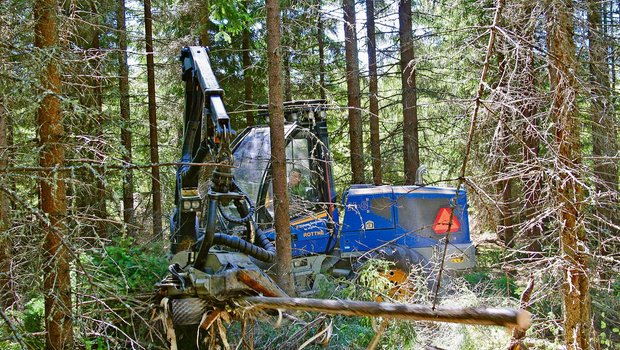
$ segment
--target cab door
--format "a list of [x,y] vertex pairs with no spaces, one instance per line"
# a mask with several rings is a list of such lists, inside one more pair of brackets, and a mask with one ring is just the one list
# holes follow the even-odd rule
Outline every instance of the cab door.
[[[287,183],[289,198],[289,212],[291,220],[291,228],[293,251],[293,256],[299,256],[314,253],[325,253],[330,243],[330,236],[333,231],[333,220],[330,214],[333,207],[332,200],[333,184],[327,149],[324,144],[307,129],[296,126],[286,137],[287,177]],[[270,166],[258,203],[257,220],[266,230],[273,230],[274,211],[273,198],[273,185]],[[275,239],[275,232],[268,233]]]

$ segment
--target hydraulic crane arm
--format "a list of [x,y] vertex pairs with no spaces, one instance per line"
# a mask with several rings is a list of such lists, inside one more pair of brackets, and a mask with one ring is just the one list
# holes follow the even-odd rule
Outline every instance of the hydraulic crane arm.
[[[182,62],[182,76],[185,83],[185,92],[184,141],[181,162],[186,163],[201,163],[210,152],[213,156],[218,153],[222,142],[227,143],[230,139],[233,132],[230,125],[230,119],[223,104],[223,91],[220,87],[214,74],[207,53],[208,49],[204,47],[190,46],[182,49],[180,58]],[[197,174],[200,167],[191,165],[182,165],[179,170],[180,179],[184,187],[196,187],[198,180]]]
[[219,190],[228,191],[232,177],[230,168],[233,164],[233,158],[229,149],[229,144],[233,132],[230,125],[230,119],[223,104],[223,92],[218,83],[210,64],[207,47],[191,46],[182,49],[180,58],[182,65],[182,79],[185,83],[184,133],[181,158],[181,164],[176,173],[175,211],[171,220],[172,248],[173,253],[180,249],[187,249],[189,245],[198,240],[199,236],[197,229],[197,212],[202,210],[202,200],[198,195],[200,163],[219,162],[219,167],[209,167],[207,174],[215,172],[224,174],[217,179],[222,179]]
[[[206,48],[195,46],[182,48],[180,60],[182,61],[182,77],[185,84],[185,100],[184,133],[181,162],[177,172],[175,210],[171,222],[171,249],[173,253],[185,250],[195,250],[196,254],[193,265],[200,270],[204,268],[212,245],[221,245],[236,249],[263,261],[273,261],[275,254],[275,248],[253,221],[254,207],[248,196],[237,187],[233,180],[232,166],[234,165],[234,158],[230,149],[230,144],[233,134],[230,124],[230,119],[223,104],[223,91],[219,86],[210,64]],[[233,224],[246,226],[244,238],[217,232],[218,210],[221,214],[222,219]],[[204,167],[205,163],[218,163],[207,167],[208,181],[208,190],[202,193],[198,192],[200,178],[198,170]],[[235,218],[222,213],[221,208],[233,202],[241,217]],[[198,216],[198,212],[202,213],[202,220]]]

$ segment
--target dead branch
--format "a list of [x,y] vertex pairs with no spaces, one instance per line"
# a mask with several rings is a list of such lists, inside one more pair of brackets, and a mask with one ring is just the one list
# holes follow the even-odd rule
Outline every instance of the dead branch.
[[267,297],[258,296],[244,298],[238,301],[241,306],[262,309],[282,309],[319,312],[349,316],[363,316],[422,321],[444,322],[477,325],[493,325],[526,330],[530,324],[530,315],[527,311],[504,308],[488,308],[482,307],[474,308],[436,307],[434,311],[431,306],[379,302],[370,302],[346,300],[326,300],[318,299]]

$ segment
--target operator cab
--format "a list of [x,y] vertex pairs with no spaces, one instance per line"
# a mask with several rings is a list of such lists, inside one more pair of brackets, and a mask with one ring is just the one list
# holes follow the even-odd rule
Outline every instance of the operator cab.
[[[326,117],[326,106],[323,100],[288,101],[284,104],[287,171],[293,252],[294,256],[304,255],[308,253],[323,253],[329,248],[328,243],[332,230],[333,209],[336,198],[328,148],[328,139]],[[269,232],[273,228],[274,214],[272,171],[270,162],[271,152],[270,127],[266,125],[248,127],[236,138],[232,145],[235,161],[234,176],[239,188],[243,189],[256,205],[256,221],[261,227]],[[268,117],[265,106],[258,116],[265,121]]]

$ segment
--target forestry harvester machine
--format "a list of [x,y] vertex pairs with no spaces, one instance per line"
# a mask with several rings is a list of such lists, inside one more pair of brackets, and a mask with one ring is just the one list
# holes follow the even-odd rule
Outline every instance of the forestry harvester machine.
[[[169,273],[158,285],[159,295],[166,300],[174,327],[180,328],[200,325],[207,308],[226,306],[232,300],[256,296],[282,298],[287,296],[270,278],[276,253],[275,245],[273,189],[271,173],[270,128],[264,125],[251,126],[236,135],[232,128],[223,101],[223,93],[211,68],[206,47],[184,47],[181,53],[182,75],[185,86],[184,134],[181,160],[176,175],[175,207],[171,219],[171,255]],[[330,159],[327,122],[327,106],[323,100],[285,102],[285,129],[287,173],[296,172],[298,189],[291,194],[291,226],[294,281],[298,295],[312,294],[315,277],[320,273],[348,277],[363,258],[375,257],[390,261],[392,265],[386,276],[394,284],[403,283],[414,266],[442,265],[445,269],[466,269],[475,265],[474,249],[469,234],[466,192],[462,189],[423,185],[420,173],[417,185],[405,186],[375,185],[353,185],[342,194],[342,202],[338,205]]]

